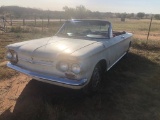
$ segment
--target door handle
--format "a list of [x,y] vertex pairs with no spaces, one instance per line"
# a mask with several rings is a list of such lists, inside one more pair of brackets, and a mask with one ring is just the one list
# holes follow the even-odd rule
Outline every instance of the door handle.
[[121,36],[121,38],[126,38],[123,36]]

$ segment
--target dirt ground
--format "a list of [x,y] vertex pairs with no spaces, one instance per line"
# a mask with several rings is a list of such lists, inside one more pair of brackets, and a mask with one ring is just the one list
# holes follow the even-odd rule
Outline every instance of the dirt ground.
[[[26,120],[31,119],[26,116],[28,116],[32,117],[35,116],[35,118],[30,118],[33,119],[33,120],[38,118],[39,114],[41,114],[41,111],[45,111],[43,109],[44,104],[45,106],[47,105],[45,101],[52,101],[54,100],[59,101],[62,97],[63,99],[63,100],[68,97],[68,94],[70,96],[69,99],[73,99],[71,97],[78,99],[79,94],[76,93],[78,92],[70,89],[63,88],[49,84],[37,81],[23,74],[19,73],[18,75],[11,77],[13,78],[2,80],[0,82],[0,120],[17,120],[17,119],[21,120],[25,117]],[[56,108],[56,112],[58,112]],[[35,115],[38,114],[37,116]]]
[[10,79],[3,81],[0,82],[0,114],[3,114],[4,111],[9,110],[12,112],[13,112],[14,107],[16,103],[16,101],[23,90],[28,83],[28,82],[32,79],[22,74],[19,74],[19,75]]

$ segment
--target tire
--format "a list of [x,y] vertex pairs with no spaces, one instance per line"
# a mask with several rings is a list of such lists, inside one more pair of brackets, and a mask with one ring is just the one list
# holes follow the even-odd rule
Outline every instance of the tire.
[[103,74],[102,67],[101,68],[100,64],[97,64],[94,69],[92,74],[91,79],[87,86],[85,86],[83,91],[85,91],[83,92],[89,94],[92,93],[99,92],[101,87],[101,83],[103,78]]
[[125,54],[124,58],[127,58],[130,50],[131,45],[131,41],[129,44],[128,50],[126,52],[126,56]]
[[128,49],[126,53],[127,55],[130,50],[131,44],[131,43],[130,41]]

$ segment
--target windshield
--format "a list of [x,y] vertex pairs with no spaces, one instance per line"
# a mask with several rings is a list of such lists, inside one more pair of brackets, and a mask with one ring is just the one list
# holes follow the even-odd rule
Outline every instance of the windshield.
[[93,21],[91,20],[85,21],[81,20],[83,21],[69,21],[65,23],[61,29],[57,34],[57,36],[70,37],[78,37],[93,38],[108,38],[108,33],[109,23],[105,21]]

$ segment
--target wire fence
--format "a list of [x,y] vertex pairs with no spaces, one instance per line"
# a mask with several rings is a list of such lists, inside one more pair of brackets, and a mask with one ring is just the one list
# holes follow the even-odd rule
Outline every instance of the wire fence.
[[18,32],[20,31],[27,32],[28,29],[31,33],[31,30],[35,30],[42,31],[42,32],[47,30],[48,29],[59,26],[59,25],[63,24],[65,20],[61,19],[28,19],[30,20],[26,19],[13,19],[15,20],[10,19],[6,19],[3,17],[1,17],[0,20],[0,30],[4,32]]
[[[148,37],[148,39],[156,40],[160,40],[160,20],[152,20],[152,24],[150,19],[125,19],[125,21],[122,21],[121,18],[108,18],[104,20],[106,20],[110,21],[112,23],[114,32],[115,31],[125,31],[130,32],[134,34],[134,38],[137,39],[147,40],[147,35]],[[1,17],[0,22],[0,29],[1,31],[10,32],[56,32],[64,22],[66,20],[62,19],[16,19],[18,20],[9,18],[7,19],[6,19]],[[148,36],[149,26],[150,28],[150,32],[149,36]]]

